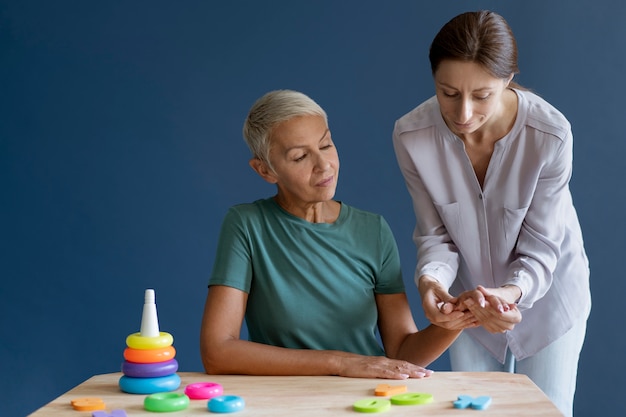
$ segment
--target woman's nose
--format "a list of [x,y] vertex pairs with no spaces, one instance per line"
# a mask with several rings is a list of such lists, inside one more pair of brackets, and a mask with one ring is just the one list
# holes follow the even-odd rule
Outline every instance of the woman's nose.
[[460,104],[460,107],[458,111],[458,122],[460,123],[464,123],[468,122],[471,118],[473,113],[473,109],[471,100],[462,100]]
[[321,170],[325,170],[329,168],[331,164],[330,158],[325,155],[321,153],[318,153],[316,159],[316,163],[315,165],[317,169]]

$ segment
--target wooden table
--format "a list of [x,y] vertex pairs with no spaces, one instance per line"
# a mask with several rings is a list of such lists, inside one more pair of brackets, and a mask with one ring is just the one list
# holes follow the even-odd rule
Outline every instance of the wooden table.
[[[524,375],[494,372],[481,373],[437,372],[428,378],[401,381],[391,380],[350,378],[327,376],[322,377],[209,375],[203,373],[179,372],[181,384],[177,392],[183,392],[187,384],[197,382],[215,382],[224,386],[224,394],[241,396],[245,402],[244,410],[230,414],[237,417],[250,416],[294,417],[307,416],[348,416],[373,415],[355,412],[352,406],[357,401],[365,398],[382,399],[386,397],[374,397],[374,390],[378,384],[406,385],[409,392],[419,392],[433,394],[434,402],[424,405],[392,405],[390,410],[374,415],[397,416],[471,416],[475,417],[500,416],[530,416],[537,417],[562,415],[549,399],[529,378]],[[191,400],[190,406],[184,411],[161,413],[148,412],[143,407],[143,400],[147,396],[122,393],[117,383],[122,373],[110,373],[92,377],[33,413],[29,416],[64,417],[76,417],[91,416],[91,412],[80,412],[73,409],[70,403],[72,399],[91,397],[101,398],[106,403],[106,413],[123,408],[128,416],[178,416],[217,415],[207,410],[207,400]],[[461,393],[475,397],[486,395],[492,397],[492,403],[486,410],[454,409],[453,403]]]

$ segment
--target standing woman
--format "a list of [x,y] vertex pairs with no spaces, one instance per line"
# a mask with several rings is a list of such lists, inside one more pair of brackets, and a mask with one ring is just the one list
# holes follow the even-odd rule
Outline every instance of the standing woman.
[[463,13],[448,22],[432,41],[429,56],[437,94],[395,122],[393,138],[397,159],[412,198],[416,219],[414,238],[419,256],[415,277],[426,316],[433,324],[454,329],[451,311],[470,310],[481,326],[465,330],[449,350],[453,371],[506,371],[526,374],[544,391],[565,415],[571,416],[579,355],[584,341],[587,320],[590,310],[589,269],[581,231],[569,188],[572,171],[572,134],[569,122],[561,113],[543,99],[512,82],[514,74],[518,73],[516,43],[510,28],[502,17],[489,11]]

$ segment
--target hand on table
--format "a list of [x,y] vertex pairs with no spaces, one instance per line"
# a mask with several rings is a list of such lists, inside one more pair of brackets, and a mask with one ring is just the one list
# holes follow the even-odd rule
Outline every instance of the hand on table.
[[395,379],[422,378],[432,375],[433,371],[411,363],[407,361],[392,359],[382,356],[371,356],[347,355],[342,357],[339,376],[349,377],[370,378]]

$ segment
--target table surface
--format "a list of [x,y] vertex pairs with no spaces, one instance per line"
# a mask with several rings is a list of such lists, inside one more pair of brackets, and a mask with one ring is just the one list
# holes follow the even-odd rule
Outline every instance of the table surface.
[[[178,372],[182,382],[177,392],[182,392],[187,384],[198,382],[214,382],[223,385],[225,395],[237,395],[244,399],[246,408],[233,414],[237,416],[317,416],[356,416],[364,414],[353,410],[353,405],[356,401],[367,398],[384,399],[373,394],[377,384],[406,385],[409,392],[418,392],[432,394],[435,401],[425,405],[392,405],[390,410],[384,412],[384,416],[414,416],[418,414],[433,416],[512,416],[563,416],[542,391],[526,375],[495,372],[436,372],[431,377],[422,379],[394,380],[351,378],[328,376],[265,376],[211,375],[193,372]],[[123,409],[128,416],[182,415],[189,416],[214,414],[207,410],[207,400],[191,400],[189,407],[183,411],[163,413],[148,412],[143,407],[144,395],[128,394],[121,391],[118,383],[121,373],[95,375],[30,415],[32,417],[44,416],[48,417],[91,416],[91,412],[76,412],[70,404],[71,400],[79,398],[100,398],[105,402],[107,415],[116,409]],[[493,400],[488,408],[482,411],[455,409],[453,403],[459,395],[490,396]]]

